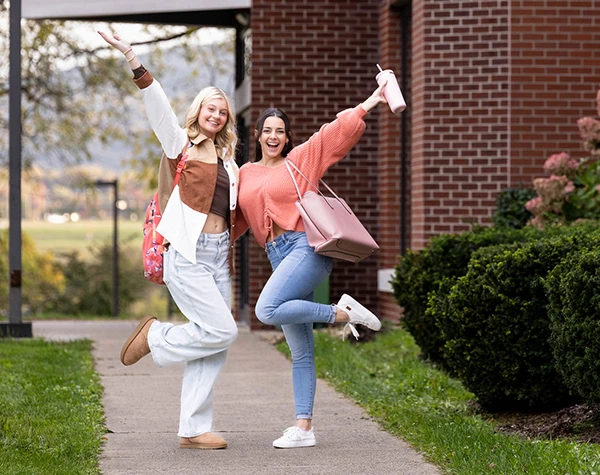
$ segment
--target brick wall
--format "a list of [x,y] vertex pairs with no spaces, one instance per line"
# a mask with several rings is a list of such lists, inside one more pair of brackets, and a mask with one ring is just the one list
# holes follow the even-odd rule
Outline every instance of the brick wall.
[[511,186],[518,186],[521,182],[531,187],[533,178],[543,175],[542,165],[549,155],[566,150],[574,159],[587,155],[583,149],[576,122],[580,117],[595,115],[595,94],[600,85],[600,63],[598,53],[600,49],[600,4],[595,0],[582,1],[522,0],[511,3],[511,66],[512,70],[511,93],[511,149],[510,154]]
[[[302,143],[325,122],[331,121],[340,110],[357,105],[375,89],[379,45],[378,32],[379,0],[338,0],[314,1],[254,0],[252,8],[252,124],[265,108],[273,106],[281,108],[290,116],[295,143]],[[377,191],[378,187],[377,147],[378,143],[378,112],[366,117],[367,129],[359,143],[343,161],[330,169],[325,178],[332,188],[347,200],[370,231],[377,237],[378,215]],[[330,283],[332,301],[336,301],[344,292],[348,292],[377,312],[376,271],[377,260],[373,258],[358,264],[335,261]],[[252,311],[263,284],[271,273],[264,251],[251,239],[250,278],[251,282],[250,305]],[[261,324],[252,316],[252,328],[260,328]]]
[[532,186],[532,179],[543,174],[542,164],[550,154],[565,151],[576,157],[585,156],[576,125],[578,117],[595,114],[595,91],[599,88],[600,66],[597,53],[600,48],[600,32],[597,27],[599,12],[597,2],[573,0],[469,1],[440,2],[433,0],[414,0],[413,5],[413,69],[412,233],[411,240],[413,249],[423,248],[431,236],[444,232],[455,233],[469,228],[468,222],[490,223],[496,193],[509,186]]
[[461,1],[413,0],[412,116],[412,226],[411,248],[421,249],[432,236],[442,233],[457,233],[470,228],[469,222],[487,223],[495,207],[495,195],[509,184],[507,164],[509,131],[508,123],[509,61],[509,2],[504,0],[490,1]]

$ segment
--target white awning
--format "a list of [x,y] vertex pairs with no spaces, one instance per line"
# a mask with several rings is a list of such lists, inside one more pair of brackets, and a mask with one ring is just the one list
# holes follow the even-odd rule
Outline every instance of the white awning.
[[164,13],[191,11],[211,11],[228,10],[251,9],[252,0],[116,0],[91,1],[87,0],[22,0],[22,17],[33,19],[59,19],[94,17],[118,16],[125,15]]

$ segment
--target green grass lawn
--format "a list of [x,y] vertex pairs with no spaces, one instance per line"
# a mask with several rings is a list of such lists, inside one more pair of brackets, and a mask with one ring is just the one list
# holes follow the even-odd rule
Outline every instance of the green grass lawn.
[[[404,439],[448,473],[469,475],[490,473],[512,475],[520,473],[558,475],[593,474],[600,473],[600,446],[560,440],[528,440],[498,433],[494,429],[494,425],[472,411],[468,403],[473,400],[473,395],[464,389],[461,383],[418,359],[419,350],[411,336],[402,329],[380,333],[375,341],[353,345],[322,332],[315,332],[315,347],[318,376],[326,379],[337,389],[352,398],[380,423],[384,429]],[[289,355],[287,345],[283,343],[278,347]]]
[[[57,254],[78,250],[85,254],[89,246],[97,243],[112,242],[113,224],[112,220],[84,220],[76,222],[69,222],[62,224],[55,224],[44,221],[24,221],[21,229],[32,238],[38,251],[51,251]],[[132,242],[140,248],[142,240],[143,221],[118,220],[118,234],[119,242],[125,242],[132,238]]]
[[93,474],[99,473],[98,459],[102,438],[105,433],[103,410],[101,403],[102,388],[98,377],[93,370],[90,341],[86,340],[64,343],[52,343],[37,339],[31,340],[0,340],[0,473],[4,475]]

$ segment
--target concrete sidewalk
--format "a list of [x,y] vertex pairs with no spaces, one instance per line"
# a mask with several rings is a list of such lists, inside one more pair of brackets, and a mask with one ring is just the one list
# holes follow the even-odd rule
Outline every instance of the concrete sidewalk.
[[424,475],[441,473],[404,442],[383,431],[355,404],[335,391],[324,380],[319,380],[316,398],[314,423],[317,447],[288,450],[273,449],[271,442],[295,421],[290,362],[257,334],[241,328],[238,339],[229,352],[227,361],[215,388],[214,429],[228,440],[229,449],[214,451],[180,449],[177,435],[180,388],[183,365],[157,369],[150,356],[130,367],[124,367],[118,360],[121,345],[138,322],[131,321],[40,321],[33,324],[34,337],[53,339],[69,339],[88,338],[93,340],[96,367],[105,390],[103,400],[109,432],[100,462],[103,474],[292,474],[383,474]]

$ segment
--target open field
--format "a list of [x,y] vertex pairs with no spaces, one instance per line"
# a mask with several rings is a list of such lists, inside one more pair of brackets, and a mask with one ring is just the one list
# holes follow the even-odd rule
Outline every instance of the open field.
[[[44,221],[25,221],[22,226],[23,232],[28,234],[34,240],[37,251],[51,251],[58,254],[79,250],[85,255],[90,245],[112,241],[113,220],[88,220],[76,222],[69,222],[62,224],[55,224]],[[120,243],[126,242],[137,248],[141,247],[143,222],[139,221],[119,220],[118,225],[118,237]]]
[[[91,220],[58,224],[42,221],[24,221],[22,226],[23,232],[33,240],[37,252],[51,252],[59,262],[65,262],[67,253],[79,252],[79,260],[92,262],[92,256],[96,256],[100,246],[112,246],[113,222],[111,218],[106,220]],[[168,313],[168,292],[164,286],[160,286],[147,282],[147,288],[143,293],[143,298],[134,302],[126,307],[121,304],[120,313],[123,318],[138,318],[149,313],[165,317]],[[143,237],[143,221],[119,220],[118,225],[118,235],[120,252],[139,261],[139,275],[137,269],[134,277],[146,282],[143,278],[141,260],[141,245]],[[46,314],[27,315],[31,318],[74,318],[73,314],[60,315],[53,311]],[[122,276],[121,287],[127,279]],[[175,306],[173,313],[178,316],[178,311]],[[0,314],[0,321],[6,318]],[[121,273],[126,266],[121,268]]]

